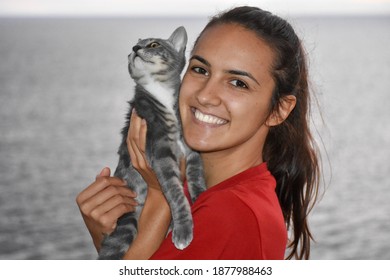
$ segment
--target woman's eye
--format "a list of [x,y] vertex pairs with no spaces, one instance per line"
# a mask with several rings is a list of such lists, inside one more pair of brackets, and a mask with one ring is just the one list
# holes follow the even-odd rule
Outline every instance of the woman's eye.
[[158,48],[156,47],[161,46],[156,42],[154,42],[148,45],[150,46],[147,47],[152,48]]
[[234,86],[236,87],[243,88],[248,88],[247,84],[240,80],[232,80],[230,83]]
[[192,70],[197,73],[203,75],[208,76],[209,74],[204,68],[198,67],[192,67]]

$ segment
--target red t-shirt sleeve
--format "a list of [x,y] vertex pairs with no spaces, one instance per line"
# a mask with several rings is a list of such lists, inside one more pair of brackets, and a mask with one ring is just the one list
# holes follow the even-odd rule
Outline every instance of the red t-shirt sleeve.
[[170,233],[156,252],[151,259],[260,259],[261,246],[259,229],[257,220],[251,209],[246,205],[233,192],[227,191],[222,191],[217,195],[211,196],[201,203],[193,206],[194,234],[194,238],[190,245],[183,250],[178,250],[171,241],[172,237]]

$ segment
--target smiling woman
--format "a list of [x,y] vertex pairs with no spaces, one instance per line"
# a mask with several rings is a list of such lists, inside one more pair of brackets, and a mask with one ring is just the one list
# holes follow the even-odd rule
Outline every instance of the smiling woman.
[[[308,126],[310,93],[308,89],[305,54],[299,39],[290,25],[284,20],[266,11],[252,7],[238,7],[213,18],[201,33],[196,42],[180,89],[179,106],[185,141],[193,149],[200,152],[202,157],[207,188],[191,206],[194,224],[194,238],[190,245],[183,250],[176,249],[171,241],[173,234],[166,232],[170,222],[170,211],[165,198],[160,191],[154,172],[143,155],[147,128],[140,118],[135,117],[131,124],[128,145],[129,154],[136,155],[131,161],[138,162],[138,170],[148,184],[149,189],[140,220],[140,231],[124,258],[133,259],[139,257],[155,259],[284,259],[287,244],[291,249],[286,258],[309,258],[311,236],[306,218],[315,200],[318,186],[319,169],[317,156]],[[101,217],[91,217],[95,225],[89,226],[92,236],[99,235]],[[111,215],[111,220],[105,222],[105,227],[115,228],[118,217]],[[87,189],[102,189],[100,182],[94,182]],[[103,170],[99,177],[110,177],[109,172]],[[97,208],[101,203],[109,204],[108,200],[95,202]],[[292,236],[288,239],[287,230],[292,226]],[[159,209],[158,213],[144,209]]]
[[[236,24],[224,24],[207,29],[196,43],[187,72],[183,79],[180,97],[180,107],[185,139],[192,148],[204,152],[219,151],[218,156],[223,156],[230,172],[223,172],[218,180],[227,179],[232,172],[236,174],[262,162],[262,150],[268,130],[268,120],[272,91],[274,84],[270,71],[274,55],[270,48],[250,31]],[[222,120],[218,125],[202,121],[210,118]],[[214,153],[208,153],[203,157],[207,163],[209,155],[214,157]],[[240,160],[239,169],[235,170],[235,163]],[[209,182],[213,185],[219,182]],[[196,118],[198,114],[202,119]],[[223,178],[226,173],[227,177]]]

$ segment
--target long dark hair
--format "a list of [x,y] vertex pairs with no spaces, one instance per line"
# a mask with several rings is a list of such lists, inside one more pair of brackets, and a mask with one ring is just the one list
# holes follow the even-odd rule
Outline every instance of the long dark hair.
[[270,171],[276,179],[277,183],[276,191],[288,229],[291,229],[293,234],[288,246],[291,250],[286,258],[308,259],[310,254],[310,243],[313,238],[308,225],[308,215],[316,200],[319,187],[320,165],[320,159],[317,147],[310,131],[309,123],[310,113],[310,93],[308,83],[308,77],[305,53],[301,42],[291,25],[285,20],[268,12],[255,7],[244,6],[230,10],[212,18],[203,30],[216,25],[229,23],[238,24],[243,27],[254,32],[272,48],[276,55],[273,65],[272,74],[276,85],[272,97],[270,113],[277,111],[283,98],[288,95],[294,95],[296,99],[296,106],[285,121],[278,125],[270,128],[263,150],[263,158],[267,163]]

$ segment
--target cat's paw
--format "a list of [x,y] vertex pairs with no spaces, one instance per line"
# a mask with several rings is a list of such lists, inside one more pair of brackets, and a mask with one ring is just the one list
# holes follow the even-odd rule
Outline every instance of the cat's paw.
[[174,244],[177,249],[182,250],[186,248],[191,242],[193,238],[192,223],[187,223],[189,224],[174,226],[172,234],[172,240]]

